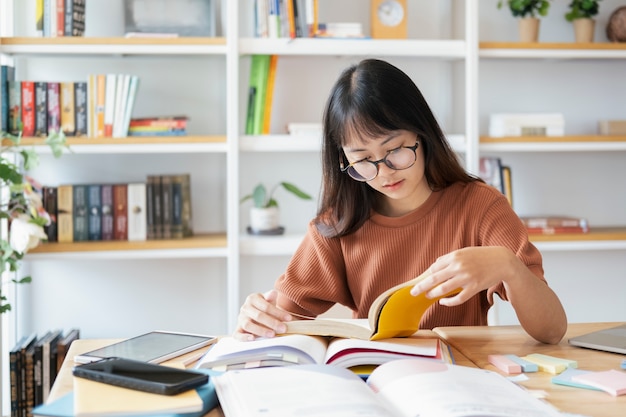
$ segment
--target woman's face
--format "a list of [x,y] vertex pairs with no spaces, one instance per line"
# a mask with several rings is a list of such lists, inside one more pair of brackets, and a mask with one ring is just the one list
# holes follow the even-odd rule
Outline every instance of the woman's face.
[[[383,200],[381,206],[384,215],[393,216],[400,216],[417,208],[427,199],[431,192],[430,188],[424,175],[424,154],[420,142],[415,152],[415,163],[408,168],[395,170],[389,167],[383,162],[377,163],[378,171],[377,176],[366,183],[382,194]],[[404,130],[397,130],[380,137],[366,138],[355,137],[349,139],[343,149],[349,163],[353,164],[359,161],[379,161],[387,156],[390,161],[394,158],[392,154],[404,147],[413,147],[419,139],[415,133]],[[408,153],[409,149],[403,149],[402,153]]]

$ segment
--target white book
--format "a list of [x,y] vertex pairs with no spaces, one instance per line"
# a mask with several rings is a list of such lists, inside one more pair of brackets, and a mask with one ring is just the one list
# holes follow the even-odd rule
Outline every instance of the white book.
[[128,74],[118,74],[117,85],[116,98],[115,111],[113,123],[113,137],[118,138],[124,137],[126,135],[123,131],[124,115],[126,107],[128,103],[128,97],[130,85],[130,80],[131,76]]
[[123,118],[122,125],[119,132],[122,138],[128,136],[128,131],[133,109],[139,83],[139,77],[135,75],[130,76],[129,83],[129,88],[127,96],[127,101],[124,107],[124,113]]
[[517,136],[564,136],[564,115],[560,113],[497,113],[490,115],[489,135],[492,137]]
[[105,131],[104,133],[105,137],[112,137],[112,131],[115,111],[116,97],[116,93],[117,89],[116,85],[117,81],[117,74],[106,74],[106,83],[105,104],[104,115]]
[[127,187],[128,227],[128,241],[145,241],[147,237],[146,197],[146,183],[129,183]]

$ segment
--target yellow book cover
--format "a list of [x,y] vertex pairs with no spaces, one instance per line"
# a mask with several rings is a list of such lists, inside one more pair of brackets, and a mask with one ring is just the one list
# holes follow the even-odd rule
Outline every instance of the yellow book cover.
[[262,134],[266,135],[270,133],[271,122],[272,108],[273,103],[274,89],[276,74],[278,55],[271,55],[270,59],[269,68],[267,79],[267,84],[265,102],[264,109]]
[[426,297],[424,293],[414,296],[409,293],[414,285],[429,276],[431,272],[427,271],[417,277],[393,287],[382,293],[375,299],[370,308],[367,319],[343,319],[321,318],[298,320],[286,322],[287,328],[286,333],[292,333],[376,340],[398,337],[407,337],[413,335],[419,328],[419,323],[426,310],[441,298],[460,292],[460,288],[441,297],[430,299]]
[[96,89],[95,112],[95,137],[105,137],[105,108],[106,86],[106,74],[98,74],[96,77]]
[[59,185],[57,189],[57,226],[58,242],[62,243],[73,242],[73,186],[69,183],[64,185]]

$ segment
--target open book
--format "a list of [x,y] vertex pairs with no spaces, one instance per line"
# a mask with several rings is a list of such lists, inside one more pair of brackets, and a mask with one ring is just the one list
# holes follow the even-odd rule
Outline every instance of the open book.
[[197,368],[208,368],[220,371],[261,367],[312,364],[328,364],[345,368],[359,367],[364,372],[376,366],[394,359],[403,359],[409,357],[418,357],[453,362],[447,346],[437,338],[412,337],[389,339],[374,341],[355,339],[329,338],[314,336],[292,334],[247,342],[239,341],[231,337],[223,337],[198,361]]
[[262,368],[226,372],[214,378],[217,394],[225,417],[262,415],[266,417],[291,416],[325,417],[329,416],[356,417],[472,417],[479,416],[502,417],[556,417],[561,415],[556,409],[535,397],[500,374],[490,371],[440,362],[416,359],[402,359],[384,364],[375,369],[365,382],[355,374],[343,368],[325,365],[310,365]]
[[398,337],[406,337],[415,333],[419,328],[420,320],[427,309],[441,298],[458,293],[460,288],[440,297],[430,299],[426,297],[424,293],[414,296],[409,293],[412,287],[420,281],[430,276],[430,272],[426,271],[419,276],[409,281],[402,283],[387,290],[378,296],[371,305],[367,319],[344,319],[322,318],[286,321],[287,329],[285,333],[292,333],[314,335],[377,340]]

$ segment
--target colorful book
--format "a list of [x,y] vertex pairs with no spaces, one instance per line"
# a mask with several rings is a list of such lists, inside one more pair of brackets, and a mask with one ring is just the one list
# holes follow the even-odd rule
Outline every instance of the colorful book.
[[264,106],[263,124],[262,129],[262,134],[266,135],[270,134],[271,120],[273,102],[274,92],[274,87],[276,75],[277,67],[278,55],[271,55],[268,73],[268,78],[267,82],[266,95]]
[[47,85],[48,87],[47,92],[48,114],[47,121],[48,119],[48,132],[59,132],[60,130],[61,105],[60,98],[60,82],[48,82]]
[[48,114],[47,91],[47,82],[36,81],[35,84],[35,131],[34,136],[43,137],[47,136],[48,130]]
[[75,82],[74,85],[75,98],[74,96],[75,106],[75,136],[88,136],[88,113],[87,109],[88,105],[88,87],[87,82]]
[[35,0],[35,30],[36,36],[40,37],[44,36],[44,0]]
[[129,183],[127,186],[127,203],[128,207],[127,211],[128,215],[128,241],[145,241],[147,238],[146,211],[146,183]]
[[56,36],[65,36],[65,0],[52,0],[56,2],[56,27],[57,31]]
[[22,136],[27,137],[31,137],[35,135],[36,112],[35,107],[35,83],[32,81],[21,81],[21,99],[22,121],[23,125],[22,130]]
[[113,184],[101,184],[101,240],[113,240],[114,234],[113,196]]
[[48,226],[44,226],[44,230],[47,236],[47,242],[58,242],[57,227],[57,215],[58,217],[57,208],[57,187],[53,186],[44,186],[42,189],[42,202],[44,207],[50,218],[50,222]]
[[88,240],[93,241],[98,241],[102,240],[102,189],[100,184],[89,184],[87,187],[88,220]]
[[21,82],[16,80],[8,80],[8,102],[9,106],[8,119],[8,132],[17,136],[22,130],[22,95]]
[[128,197],[127,184],[113,184],[113,208],[114,232],[113,236],[114,240],[128,240]]
[[65,134],[67,136],[75,136],[76,124],[75,99],[74,82],[60,82],[60,94],[61,110],[60,119],[61,129]]
[[94,113],[94,129],[95,137],[105,137],[105,127],[106,83],[106,78],[107,78],[105,74],[99,74],[95,76],[96,80],[95,106]]
[[0,123],[0,131],[9,132],[9,81],[14,82],[15,80],[15,71],[13,66],[7,65],[0,65]]
[[265,109],[265,103],[267,91],[267,86],[271,57],[270,55],[252,55],[251,60],[251,66],[249,80],[249,87],[254,89],[255,93],[252,111],[250,112],[252,117],[251,124],[251,130],[245,132],[248,134],[258,135],[262,134]]
[[76,242],[89,240],[89,206],[87,189],[87,185],[83,184],[73,184],[73,241]]
[[172,117],[162,117],[140,118],[135,118],[131,119],[129,125],[129,129],[138,128],[150,128],[181,129],[186,129],[187,125],[188,118],[185,116],[176,116]]
[[57,187],[57,224],[58,242],[68,243],[69,242],[73,242],[74,231],[73,220],[73,186],[70,184],[62,184]]

